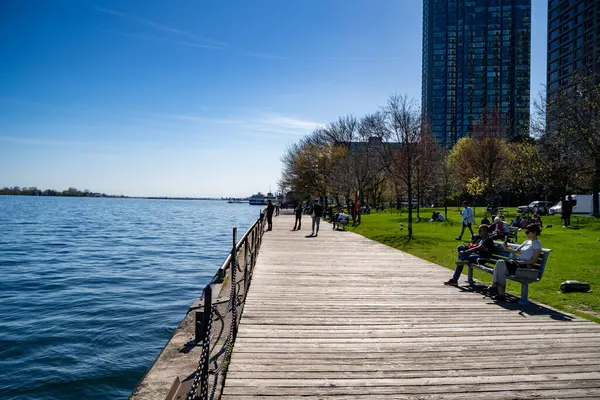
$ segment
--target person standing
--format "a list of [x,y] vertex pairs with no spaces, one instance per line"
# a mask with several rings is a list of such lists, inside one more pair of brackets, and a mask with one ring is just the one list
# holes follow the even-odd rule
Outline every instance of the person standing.
[[561,209],[563,216],[564,223],[563,227],[569,227],[570,225],[570,219],[573,209],[573,203],[572,196],[570,195],[568,196],[567,196],[566,200],[562,200]]
[[466,227],[467,227],[471,233],[471,237],[473,237],[474,233],[472,229],[472,225],[475,221],[474,215],[473,211],[468,202],[464,201],[463,206],[464,208],[462,212],[462,229],[460,235],[455,240],[461,240]]
[[321,205],[319,204],[317,200],[316,199],[313,206],[312,219],[312,232],[311,236],[318,236],[319,227],[321,218],[323,213],[323,209]]
[[268,200],[267,211],[267,231],[272,231],[272,221],[273,215],[275,208],[271,200]]
[[294,210],[295,214],[295,222],[294,226],[293,231],[302,229],[301,228],[301,221],[303,209],[302,204],[300,202]]

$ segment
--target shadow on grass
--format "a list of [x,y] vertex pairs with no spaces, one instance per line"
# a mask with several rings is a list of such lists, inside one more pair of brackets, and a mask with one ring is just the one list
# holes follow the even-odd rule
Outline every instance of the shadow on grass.
[[506,301],[500,302],[489,298],[485,293],[487,286],[478,282],[474,284],[466,286],[459,286],[458,289],[464,292],[478,293],[484,296],[484,299],[491,301],[497,306],[507,310],[519,311],[519,315],[525,318],[529,316],[546,316],[551,319],[561,321],[570,322],[575,318],[572,316],[535,303],[523,304],[519,303],[519,297],[507,293],[506,297]]
[[434,245],[437,241],[433,238],[424,237],[418,236],[413,235],[412,239],[406,234],[394,234],[384,233],[382,234],[372,235],[371,238],[376,241],[401,250],[411,247],[416,246],[427,246]]

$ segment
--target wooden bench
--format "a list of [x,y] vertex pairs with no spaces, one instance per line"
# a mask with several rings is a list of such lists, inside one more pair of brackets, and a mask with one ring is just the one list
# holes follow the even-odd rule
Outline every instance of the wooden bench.
[[[528,287],[530,283],[538,282],[542,279],[545,268],[551,249],[542,248],[538,262],[529,268],[523,267],[517,269],[515,275],[508,275],[506,279],[521,283],[521,297],[519,301],[520,304],[528,304]],[[476,263],[468,264],[468,283],[474,284],[473,275],[473,269],[475,268],[488,273],[493,274],[494,264],[499,260],[508,260],[510,253],[504,250],[504,242],[495,242],[495,248],[491,259],[478,259]],[[516,244],[508,243],[513,250],[520,246]]]

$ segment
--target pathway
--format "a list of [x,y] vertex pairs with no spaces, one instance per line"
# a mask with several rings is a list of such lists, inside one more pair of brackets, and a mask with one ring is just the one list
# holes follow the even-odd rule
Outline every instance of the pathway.
[[270,396],[277,399],[314,398],[335,400],[366,398],[389,399],[419,399],[600,398],[600,325],[538,306],[500,305],[474,291],[441,285],[451,276],[452,271],[349,232],[332,231],[330,223],[322,223],[318,238],[307,238],[310,217],[304,216],[303,231],[292,233],[293,218],[287,214],[274,218],[274,231],[266,233],[244,310],[225,387],[224,399],[254,399]]

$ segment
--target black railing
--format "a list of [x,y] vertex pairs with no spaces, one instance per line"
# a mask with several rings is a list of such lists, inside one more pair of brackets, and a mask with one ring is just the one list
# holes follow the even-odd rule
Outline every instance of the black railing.
[[209,284],[204,288],[202,296],[196,308],[194,336],[188,341],[187,346],[202,346],[201,356],[196,369],[188,380],[181,382],[177,379],[165,400],[184,399],[214,400],[221,397],[243,308],[265,229],[265,213],[261,211],[260,216],[242,237],[237,241],[237,228],[233,228],[233,241],[232,250]]

